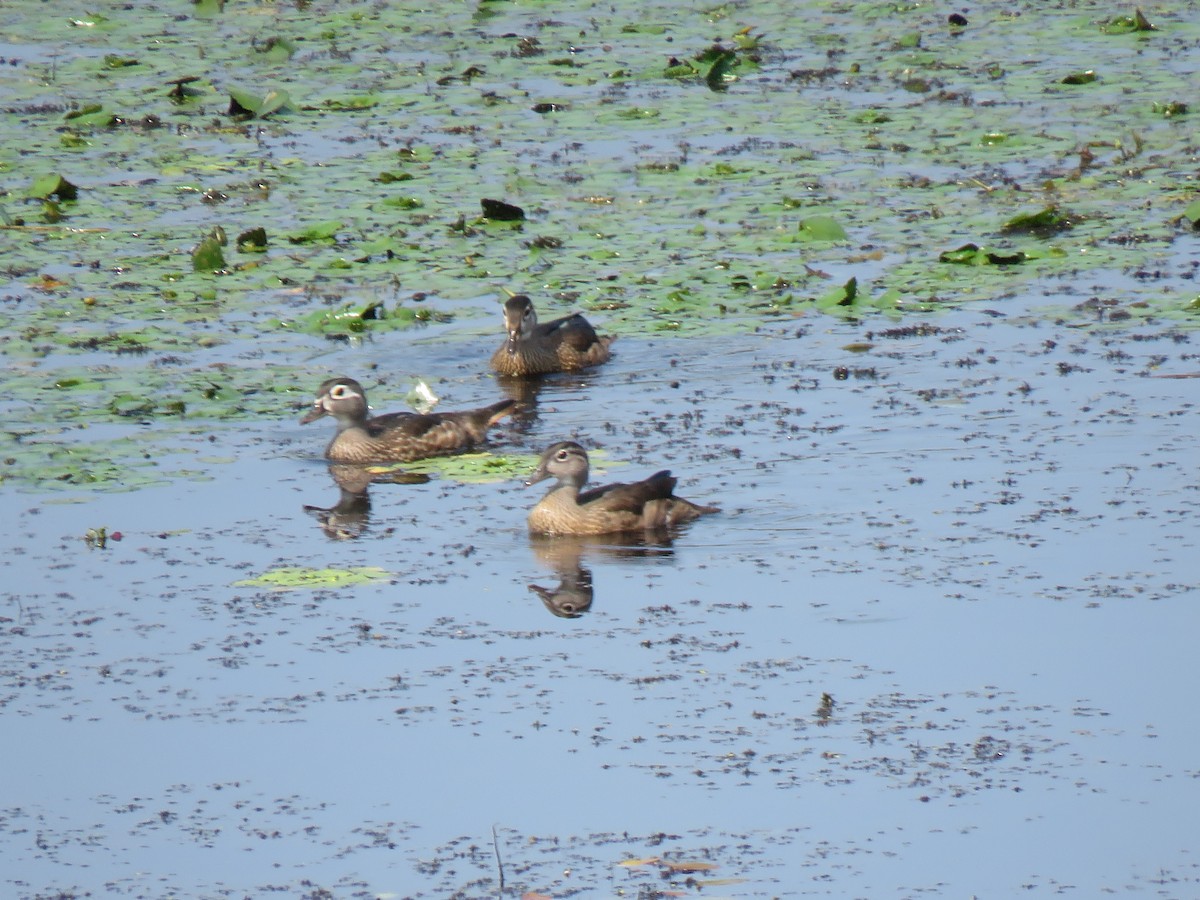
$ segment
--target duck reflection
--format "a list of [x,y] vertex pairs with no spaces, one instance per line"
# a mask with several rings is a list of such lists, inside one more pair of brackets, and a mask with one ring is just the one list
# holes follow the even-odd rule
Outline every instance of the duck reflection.
[[574,569],[565,569],[558,572],[560,583],[554,588],[544,587],[534,584],[528,585],[528,589],[539,596],[547,610],[556,616],[563,618],[578,618],[590,609],[594,596],[591,570],[580,562]]
[[568,394],[577,392],[591,383],[591,378],[587,375],[579,373],[560,373],[544,376],[498,376],[496,381],[501,390],[503,396],[516,401],[517,405],[510,414],[509,421],[513,430],[521,434],[530,434],[533,430],[533,426],[539,421],[538,406],[539,396],[544,389],[549,388],[551,394]]
[[547,535],[530,535],[530,545],[534,555],[540,563],[550,569],[559,579],[557,587],[545,587],[535,584],[528,585],[528,589],[539,597],[549,612],[563,618],[578,618],[589,610],[594,600],[593,576],[590,568],[583,563],[585,558],[629,559],[634,558],[661,558],[673,555],[670,536],[664,534],[616,534],[600,536]]
[[430,480],[428,475],[396,471],[374,471],[369,467],[351,464],[334,463],[329,466],[329,473],[339,491],[338,503],[328,508],[304,505],[302,510],[317,519],[320,528],[331,540],[350,540],[359,538],[368,529],[371,505],[368,489],[372,483],[424,483]]

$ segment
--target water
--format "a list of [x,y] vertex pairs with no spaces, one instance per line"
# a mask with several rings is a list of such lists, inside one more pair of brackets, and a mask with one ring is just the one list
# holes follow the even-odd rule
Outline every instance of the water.
[[[105,495],[3,495],[13,537],[5,567],[3,840],[9,889],[23,895],[104,885],[111,893],[204,895],[321,885],[337,895],[484,896],[499,886],[491,829],[497,826],[508,883],[555,894],[664,884],[654,866],[619,867],[620,859],[664,854],[714,863],[731,896],[972,894],[1025,889],[1142,890],[1186,897],[1195,881],[1189,810],[1195,803],[1191,645],[1196,623],[1189,380],[1151,377],[1188,370],[1169,327],[1147,327],[1141,340],[1004,321],[968,310],[936,318],[937,335],[881,339],[864,355],[844,352],[863,326],[805,321],[806,329],[702,342],[622,338],[614,362],[584,379],[552,379],[537,396],[537,418],[499,428],[494,450],[535,453],[551,439],[573,436],[607,449],[605,480],[636,477],[668,464],[681,475],[680,494],[724,507],[662,547],[530,545],[522,520],[539,493],[518,483],[377,485],[359,538],[332,541],[302,506],[333,506],[339,492],[316,459],[328,433],[295,425],[294,409],[267,423],[214,428],[219,456],[191,459],[212,478]],[[390,581],[341,589],[272,591],[236,585],[276,566],[383,567]],[[552,616],[528,585],[552,586],[582,565],[592,573],[592,606],[575,619]],[[100,550],[85,546],[84,531],[102,524],[123,536]],[[422,352],[368,344],[355,364]],[[486,398],[487,378],[453,387]],[[1171,358],[1151,371],[1145,360],[1162,350]],[[1112,362],[1114,339],[1135,357]],[[1060,374],[1064,358],[1089,371]]]

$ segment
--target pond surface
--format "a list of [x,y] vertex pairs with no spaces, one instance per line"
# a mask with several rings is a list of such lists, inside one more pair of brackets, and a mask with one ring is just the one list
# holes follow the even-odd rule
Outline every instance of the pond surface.
[[[50,498],[7,492],[5,519],[15,525],[5,568],[4,705],[8,741],[2,837],[10,890],[207,895],[322,886],[337,895],[485,896],[499,889],[491,828],[495,827],[507,884],[552,895],[683,888],[686,878],[735,880],[705,890],[732,896],[1010,893],[1027,888],[1189,895],[1197,880],[1192,839],[1198,729],[1191,696],[1197,589],[1192,384],[1188,335],[1163,327],[1118,336],[966,309],[898,337],[820,319],[786,331],[718,340],[622,338],[614,361],[593,375],[545,383],[531,430],[500,426],[492,450],[534,452],[551,436],[575,435],[608,452],[611,479],[673,465],[683,495],[724,506],[661,548],[529,541],[522,522],[539,489],[510,484],[375,485],[354,539],[335,540],[303,506],[334,507],[339,491],[314,455],[325,441],[289,417],[212,429],[222,459],[193,458],[205,477],[132,492]],[[283,566],[382,567],[387,580],[337,589],[261,590],[236,583]],[[592,605],[578,618],[555,617],[529,588],[578,578],[590,574]],[[400,337],[335,354],[350,369],[432,351]],[[660,864],[620,866],[628,858],[713,863],[713,870],[660,877]],[[81,535],[102,524],[123,539],[88,550]],[[484,398],[488,378],[458,384],[464,402]],[[876,349],[849,355],[846,344],[869,339]]]
[[[1127,893],[1180,898],[1200,895],[1195,637],[1199,622],[1195,233],[1181,216],[1195,189],[1190,125],[1153,109],[1191,76],[1200,8],[1145,9],[1157,31],[1115,37],[1100,30],[1114,10],[1091,3],[1027,11],[984,2],[960,36],[928,9],[817,3],[802,22],[790,4],[698,9],[612,4],[556,18],[538,4],[455,5],[440,13],[364,5],[197,5],[195,19],[148,2],[89,25],[50,22],[41,3],[0,9],[9,36],[0,164],[6,195],[0,515],[9,550],[0,563],[0,852],[5,896],[609,897],[944,897]],[[520,399],[467,474],[436,465],[428,483],[354,485],[320,458],[331,423],[297,424],[317,385],[332,373],[359,378],[378,411],[400,410],[418,378],[430,382],[446,410]],[[722,508],[664,541],[531,540],[524,519],[544,488],[521,486],[543,447],[564,438],[587,446],[598,484],[673,469],[683,497]],[[505,287],[530,292],[546,318],[578,307],[616,340],[613,361],[593,371],[514,386],[486,374]],[[226,247],[227,270],[192,271],[197,229],[259,225],[272,235],[262,258]],[[223,85],[286,85],[298,98],[292,111],[233,125]],[[21,198],[33,173],[64,170],[85,188],[65,219]],[[160,115],[169,127],[66,125],[63,113],[91,103]],[[1023,264],[948,266],[938,256],[973,240],[1030,254]],[[1077,217],[1066,232],[1012,236],[1001,224],[1052,202]],[[712,91],[698,55],[716,40],[738,49],[737,81]],[[489,195],[526,205],[531,220],[518,231],[471,218]],[[848,240],[800,243],[798,221],[817,211],[847,226]],[[161,85],[195,68],[203,94],[172,108]],[[1091,103],[1059,78],[1103,61]],[[410,173],[414,207],[378,185],[380,172]],[[292,57],[256,58],[276,32],[296,40]],[[662,76],[673,53],[699,67],[692,79]],[[321,318],[380,301],[387,318]],[[295,235],[336,215],[338,227],[320,239]],[[532,101],[563,102],[562,116],[530,112]],[[757,55],[734,36],[764,35]]]

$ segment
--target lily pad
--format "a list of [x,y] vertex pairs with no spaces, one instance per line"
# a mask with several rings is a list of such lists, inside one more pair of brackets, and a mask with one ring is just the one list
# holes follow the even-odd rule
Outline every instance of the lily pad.
[[226,265],[222,248],[226,241],[223,230],[215,229],[208,234],[193,248],[192,255],[193,270],[197,272],[213,272],[223,270]]
[[1079,72],[1072,73],[1062,78],[1060,83],[1068,85],[1080,85],[1091,84],[1097,80],[1097,76],[1094,70],[1087,70]]
[[349,336],[364,334],[369,328],[392,329],[408,327],[421,320],[421,312],[399,305],[389,310],[382,301],[370,301],[365,303],[343,305],[332,310],[322,309],[293,320],[277,320],[276,324],[281,327],[313,334]]
[[264,118],[278,111],[292,107],[292,100],[286,91],[275,89],[269,91],[261,97],[244,90],[235,88],[229,88],[230,103],[228,114],[236,118]]
[[480,202],[484,217],[497,221],[521,221],[525,219],[525,212],[521,207],[499,200],[483,198]]
[[1136,32],[1146,32],[1156,30],[1154,25],[1147,18],[1139,7],[1133,15],[1117,16],[1109,19],[1101,24],[1101,30],[1106,34],[1124,34]]
[[846,231],[832,216],[820,215],[806,218],[799,223],[799,237],[803,240],[818,242],[833,242],[846,241],[848,237]]
[[48,199],[55,196],[62,201],[76,201],[78,196],[78,188],[64,177],[56,173],[36,177],[28,192],[28,196],[40,199]]
[[436,475],[441,478],[466,483],[492,483],[505,482],[528,476],[537,465],[537,457],[526,455],[495,455],[488,452],[479,452],[443,457],[438,457],[405,464],[401,467],[404,471]]
[[723,50],[716,54],[705,76],[706,84],[711,91],[724,91],[728,89],[730,83],[736,80],[733,70],[738,63],[738,54],[731,50]]
[[386,580],[391,576],[388,571],[378,567],[356,567],[341,569],[328,568],[322,569],[303,567],[281,567],[269,571],[255,578],[234,582],[234,587],[249,587],[279,590],[306,589],[325,589],[367,584]]
[[973,243],[968,243],[955,250],[942,252],[939,257],[939,262],[966,265],[978,266],[987,265],[1011,265],[1025,262],[1030,258],[1027,254],[1021,251],[1000,252],[981,247]]
[[1007,232],[1032,233],[1045,235],[1059,232],[1072,228],[1074,223],[1070,217],[1062,212],[1055,206],[1048,206],[1035,213],[1027,213],[1016,216],[1005,223],[1001,230]]
[[333,241],[343,227],[343,223],[339,221],[327,221],[312,225],[306,228],[288,235],[287,240],[294,244],[305,244],[319,242]]
[[1189,204],[1185,209],[1183,213],[1183,218],[1189,222],[1194,229],[1200,229],[1200,198]]

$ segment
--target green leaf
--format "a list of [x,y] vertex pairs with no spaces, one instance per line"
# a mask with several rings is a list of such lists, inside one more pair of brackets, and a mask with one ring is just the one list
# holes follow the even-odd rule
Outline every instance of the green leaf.
[[222,248],[226,241],[223,231],[219,229],[215,229],[203,238],[192,251],[192,259],[193,271],[200,272],[213,272],[225,269],[226,265]]
[[617,109],[617,119],[658,119],[662,113],[657,109],[645,109],[641,107],[631,107],[627,109]]
[[228,92],[231,100],[228,112],[230,116],[241,117],[253,117],[261,105],[261,98],[246,91],[234,88],[230,88]]
[[799,237],[803,240],[815,242],[829,242],[846,241],[848,237],[844,229],[831,216],[820,215],[807,218],[799,223]]
[[321,242],[332,242],[335,237],[343,228],[343,222],[332,220],[312,225],[300,231],[289,234],[286,239],[293,244],[303,244]]
[[64,119],[79,127],[107,127],[113,123],[114,117],[111,113],[105,112],[100,104],[88,104],[76,110],[71,110],[64,115]]
[[1183,217],[1189,221],[1194,229],[1200,229],[1200,198],[1187,205],[1183,213]]
[[1035,213],[1022,214],[1014,217],[1005,223],[1002,227],[1002,231],[1009,232],[1016,232],[1035,233],[1044,235],[1070,229],[1074,224],[1070,218],[1059,211],[1055,206],[1051,205]]
[[486,452],[480,452],[428,459],[406,464],[402,467],[404,471],[434,475],[447,479],[467,483],[493,483],[511,481],[528,475],[537,465],[538,459],[532,455],[496,455]]
[[1072,85],[1083,85],[1092,83],[1097,80],[1097,76],[1093,69],[1070,74],[1061,79],[1061,84]]
[[1001,252],[989,250],[969,242],[956,250],[943,252],[939,257],[939,261],[945,263],[980,266],[985,265],[1009,265],[1024,262],[1031,258],[1031,255],[1021,251]]
[[372,301],[360,304],[345,304],[334,309],[319,309],[299,319],[286,321],[277,320],[274,325],[313,334],[350,337],[378,329],[391,330],[403,328],[434,318],[443,318],[423,310],[418,310],[398,305],[389,311],[381,301]]
[[1111,18],[1101,24],[1101,31],[1106,34],[1116,35],[1137,32],[1143,32],[1156,30],[1145,16],[1139,7],[1132,16],[1119,16]]
[[193,0],[193,13],[198,18],[214,18],[222,12],[224,8],[225,0]]
[[267,60],[274,63],[281,63],[290,60],[298,48],[294,42],[286,38],[272,37],[254,48]]
[[231,87],[228,92],[231,100],[228,114],[237,118],[264,118],[273,113],[285,108],[292,108],[291,98],[286,91],[273,89],[261,98],[247,91]]
[[330,98],[323,101],[322,106],[327,109],[334,111],[357,111],[373,108],[379,104],[379,98],[372,95],[365,95],[345,98]]
[[62,176],[56,173],[38,176],[32,184],[27,193],[30,198],[47,199],[54,197],[61,201],[77,201],[78,188]]
[[716,58],[706,74],[705,79],[707,85],[710,90],[719,92],[727,90],[730,83],[736,80],[736,76],[732,74],[732,70],[738,63],[738,56],[733,50],[724,50],[716,56]]
[[278,90],[271,90],[265,95],[257,112],[258,118],[264,118],[273,113],[281,109],[291,107],[291,101],[289,96],[286,91]]
[[832,290],[826,294],[816,299],[817,308],[826,309],[833,307],[843,307],[855,305],[858,295],[857,277],[851,277],[846,283]]
[[1166,118],[1173,118],[1187,114],[1189,110],[1188,104],[1180,101],[1171,101],[1166,103],[1154,102],[1152,105],[1154,112]]
[[425,204],[418,197],[389,197],[381,201],[382,205],[407,210],[422,208]]
[[689,63],[677,61],[664,70],[664,76],[668,78],[681,79],[692,78],[699,74],[699,70]]
[[241,233],[236,238],[235,245],[240,252],[251,253],[258,253],[265,252],[268,240],[265,228],[257,227]]
[[305,567],[281,567],[269,571],[255,578],[234,582],[234,587],[247,587],[266,588],[278,590],[332,588],[368,584],[386,580],[390,577],[390,573],[380,567],[355,567],[339,569],[328,568],[320,569]]

